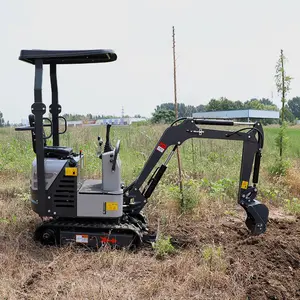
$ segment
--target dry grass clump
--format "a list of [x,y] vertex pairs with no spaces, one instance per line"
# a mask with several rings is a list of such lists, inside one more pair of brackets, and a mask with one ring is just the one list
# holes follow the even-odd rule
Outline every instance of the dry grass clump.
[[[4,261],[0,270],[0,274],[3,279],[0,283],[0,299],[143,299],[215,299],[222,295],[222,299],[238,299],[242,289],[236,289],[237,283],[232,281],[230,275],[226,273],[225,269],[210,269],[200,252],[196,249],[185,250],[173,257],[162,261],[158,260],[148,252],[129,253],[125,251],[106,251],[87,253],[72,248],[56,249],[39,248],[23,235],[23,240],[14,252],[11,247],[5,247],[3,257]],[[39,258],[35,256],[41,254]]]
[[295,196],[299,196],[300,194],[300,172],[299,174],[300,161],[294,161],[293,165],[287,172],[287,174],[285,180],[286,185],[289,186],[289,187],[291,191]]

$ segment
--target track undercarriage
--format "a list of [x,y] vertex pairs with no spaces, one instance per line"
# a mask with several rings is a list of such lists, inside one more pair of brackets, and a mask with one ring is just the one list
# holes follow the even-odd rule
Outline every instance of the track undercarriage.
[[55,218],[45,221],[36,228],[34,239],[44,245],[52,245],[63,246],[69,244],[79,244],[91,248],[99,248],[108,245],[114,248],[132,248],[140,246],[142,243],[155,241],[155,235],[150,235],[148,230],[146,221],[144,216],[140,215],[134,217],[124,214],[119,220],[87,219]]

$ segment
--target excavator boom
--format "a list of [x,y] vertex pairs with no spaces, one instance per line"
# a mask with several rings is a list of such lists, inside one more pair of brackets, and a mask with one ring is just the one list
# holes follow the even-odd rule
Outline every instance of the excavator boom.
[[[247,214],[246,225],[253,235],[263,234],[266,230],[268,219],[268,208],[263,204],[256,200],[257,190],[257,186],[259,175],[260,162],[264,136],[262,126],[260,122],[250,123],[237,122],[221,120],[209,120],[190,118],[181,118],[176,121],[167,128],[156,145],[150,156],[137,179],[124,190],[124,200],[126,211],[131,214],[139,214],[147,202],[147,200],[151,195],[167,168],[167,164],[177,148],[185,141],[191,138],[198,138],[227,140],[242,141],[243,145],[238,194],[238,202],[245,210]],[[141,188],[145,181],[169,146],[174,146],[165,163],[158,167],[144,188]],[[231,131],[201,128],[196,125],[228,126],[241,125],[248,125],[248,127],[240,129],[236,131]],[[253,172],[252,185],[250,183],[250,177]]]

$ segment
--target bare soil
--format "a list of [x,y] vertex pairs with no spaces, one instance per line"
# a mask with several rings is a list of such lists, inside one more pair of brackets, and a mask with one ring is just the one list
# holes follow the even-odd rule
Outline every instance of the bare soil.
[[286,217],[278,212],[274,211],[270,219],[267,232],[263,235],[256,237],[250,236],[240,219],[232,218],[223,219],[215,225],[209,225],[198,223],[195,227],[194,223],[187,224],[180,229],[181,232],[174,232],[173,235],[177,243],[183,247],[200,247],[204,244],[219,244],[223,246],[229,264],[226,272],[239,278],[239,282],[245,287],[245,296],[241,299],[300,299],[300,218],[296,218]]

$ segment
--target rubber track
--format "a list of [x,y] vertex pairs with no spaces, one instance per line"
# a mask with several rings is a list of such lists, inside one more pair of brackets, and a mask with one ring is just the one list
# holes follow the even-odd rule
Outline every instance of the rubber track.
[[53,219],[55,220],[46,221],[37,227],[36,232],[42,229],[49,229],[70,230],[71,227],[75,231],[87,231],[90,229],[96,229],[108,231],[112,230],[129,231],[134,233],[139,239],[139,244],[143,239],[143,235],[148,232],[143,230],[138,226],[128,221],[124,220],[118,223],[116,222],[114,223],[94,221],[95,222],[85,221],[71,220],[57,219]]

